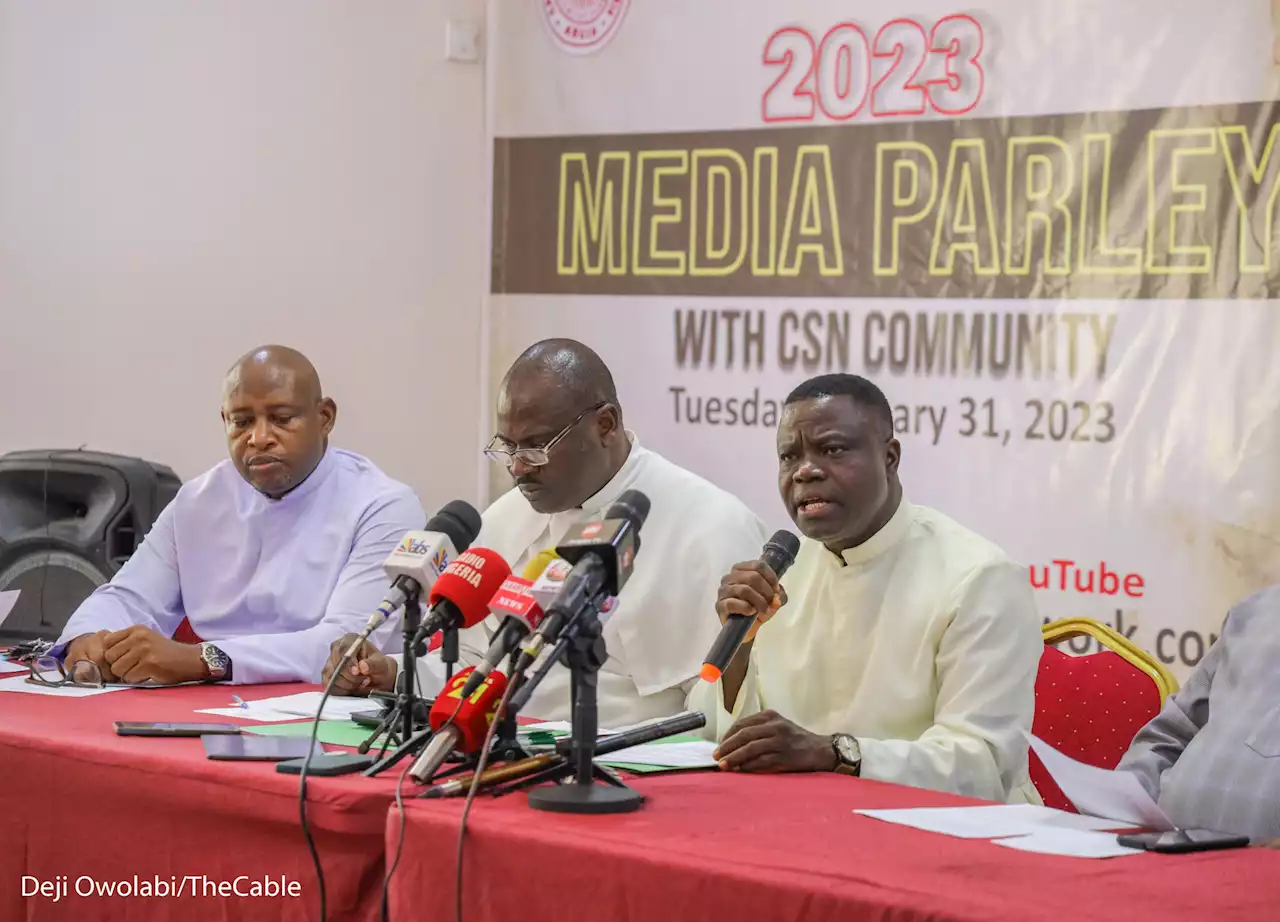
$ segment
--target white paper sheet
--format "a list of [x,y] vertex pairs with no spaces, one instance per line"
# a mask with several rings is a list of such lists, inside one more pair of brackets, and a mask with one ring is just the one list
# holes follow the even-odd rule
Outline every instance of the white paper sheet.
[[690,768],[715,767],[717,763],[713,756],[717,744],[710,741],[687,741],[689,742],[653,743],[630,747],[600,756],[597,761],[607,765],[615,763],[622,763],[677,768]]
[[1173,829],[1172,824],[1133,774],[1102,769],[1082,763],[1061,753],[1045,742],[1027,732],[1026,737],[1051,777],[1080,813],[1126,822],[1132,825],[1163,831]]
[[[111,686],[100,688],[73,686],[50,687],[28,682],[26,675],[20,674],[0,679],[0,692],[6,692],[53,696],[68,698],[82,698],[119,691],[130,690],[130,686]],[[51,680],[57,680],[61,676],[55,671],[47,674]]]
[[2,625],[17,603],[20,594],[20,590],[8,590],[6,591],[0,591],[0,625]]
[[1047,830],[1108,830],[1132,828],[1133,824],[1073,814],[1043,806],[1027,804],[926,808],[856,810],[852,812],[891,823],[962,838],[988,839],[1032,834]]
[[1098,859],[1140,854],[1141,850],[1129,848],[1119,845],[1115,834],[1092,831],[1046,828],[1029,835],[994,840],[993,844],[1022,851],[1051,855]]
[[301,716],[297,714],[274,710],[270,708],[242,708],[237,704],[232,706],[198,709],[194,712],[198,713],[250,720],[267,723],[277,723],[300,720]]
[[24,664],[13,661],[0,654],[0,675],[19,673],[28,673],[28,667]]
[[[244,709],[231,703],[226,707],[199,709],[195,712],[267,722],[277,722],[293,720],[303,717],[315,719],[323,693],[316,691],[310,691],[292,695],[245,701]],[[327,702],[321,720],[349,720],[352,714],[377,709],[378,704],[361,697],[330,697]]]

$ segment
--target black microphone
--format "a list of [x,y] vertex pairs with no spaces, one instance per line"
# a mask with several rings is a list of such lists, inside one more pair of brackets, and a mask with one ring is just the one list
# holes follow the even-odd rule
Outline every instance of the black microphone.
[[537,658],[546,644],[556,642],[565,626],[576,617],[580,610],[602,593],[617,596],[631,575],[635,556],[640,547],[639,532],[650,511],[650,500],[639,490],[627,490],[608,509],[603,520],[592,520],[573,526],[556,548],[557,555],[574,565],[555,600],[548,607],[546,617],[521,649],[513,674],[523,673]]
[[[705,681],[712,682],[718,681],[724,671],[728,666],[756,619],[755,615],[732,614],[728,618],[707,656],[700,674]],[[800,542],[796,536],[785,530],[778,530],[764,546],[760,560],[769,567],[779,579],[791,566],[799,549]]]
[[[702,728],[706,725],[706,715],[699,712],[685,712],[673,717],[650,723],[643,724],[634,728],[599,738],[595,746],[596,755],[604,755],[634,746],[646,744],[671,736]],[[562,755],[568,755],[572,742],[570,738],[562,738],[555,741],[556,750]]]

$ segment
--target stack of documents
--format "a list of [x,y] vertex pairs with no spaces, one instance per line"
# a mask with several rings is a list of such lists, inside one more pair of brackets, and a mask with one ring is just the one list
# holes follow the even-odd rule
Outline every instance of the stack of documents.
[[1163,831],[1174,828],[1168,818],[1132,774],[1097,768],[1070,758],[1028,733],[1028,742],[1058,786],[1079,811],[1078,815],[1030,804],[888,810],[858,810],[853,812],[884,821],[962,838],[986,839],[1003,847],[1036,853],[1089,858],[1108,858],[1140,853],[1118,844],[1114,830],[1145,828]]
[[[237,701],[225,707],[199,709],[195,712],[228,717],[235,717],[263,722],[275,722],[292,721],[302,718],[316,718],[322,695],[318,690],[285,696],[280,696],[249,701]],[[330,697],[325,704],[322,720],[349,720],[353,714],[377,709],[378,705],[366,698],[352,697]]]
[[[688,733],[666,737],[654,742],[635,746],[598,756],[595,761],[603,765],[638,773],[655,773],[682,770],[715,768],[718,762],[711,756],[717,745],[696,734]],[[563,721],[534,723],[519,728],[520,741],[531,748],[545,750],[554,746],[555,740],[569,735],[572,728],[570,723]],[[600,728],[598,732],[601,738],[631,728],[616,729]]]
[[1136,850],[1119,846],[1113,831],[1132,828],[1133,824],[1068,813],[1050,808],[1031,804],[998,805],[943,808],[915,808],[891,810],[854,810],[859,814],[895,824],[961,838],[987,839],[1006,847],[1048,854],[1098,858],[1137,854]]

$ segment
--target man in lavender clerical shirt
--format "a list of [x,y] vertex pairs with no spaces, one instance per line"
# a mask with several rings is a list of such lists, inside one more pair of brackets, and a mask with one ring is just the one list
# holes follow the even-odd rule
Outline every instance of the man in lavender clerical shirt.
[[[231,457],[183,487],[163,511],[142,545],[109,583],[97,589],[73,614],[54,649],[70,667],[80,661],[92,662],[106,681],[173,683],[203,679],[250,683],[318,680],[333,639],[361,629],[389,586],[381,565],[407,531],[421,528],[426,516],[413,492],[358,455],[327,445],[338,412],[335,402],[324,396],[315,368],[300,352],[280,346],[263,346],[247,354],[227,373],[221,410]],[[190,644],[171,639],[185,617],[202,643]],[[393,627],[388,623],[374,639],[381,642]]]

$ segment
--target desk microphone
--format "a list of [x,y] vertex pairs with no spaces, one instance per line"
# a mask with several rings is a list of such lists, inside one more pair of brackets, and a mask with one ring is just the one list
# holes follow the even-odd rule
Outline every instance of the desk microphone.
[[432,587],[429,595],[430,611],[412,640],[415,645],[427,640],[439,630],[471,627],[481,622],[488,614],[488,603],[510,574],[510,567],[500,555],[488,548],[472,548],[459,556],[448,565]]
[[361,644],[400,608],[413,593],[429,592],[448,565],[462,552],[468,549],[481,529],[481,517],[470,504],[460,500],[449,503],[427,522],[424,530],[408,532],[384,563],[384,570],[393,581],[386,597],[370,617],[359,636],[348,648],[346,657],[354,657]]
[[429,714],[429,723],[435,733],[408,773],[419,784],[428,783],[454,749],[470,754],[480,751],[507,684],[506,676],[500,671],[491,672],[473,695],[463,696],[462,689],[473,670],[469,667],[456,674],[444,688],[433,704]]
[[489,612],[494,615],[505,616],[489,647],[484,659],[471,674],[461,693],[464,698],[474,693],[485,679],[518,645],[523,638],[536,630],[544,617],[543,609],[529,591],[531,584],[527,579],[513,576],[507,578],[489,602]]

